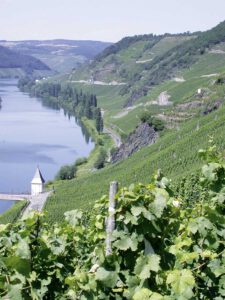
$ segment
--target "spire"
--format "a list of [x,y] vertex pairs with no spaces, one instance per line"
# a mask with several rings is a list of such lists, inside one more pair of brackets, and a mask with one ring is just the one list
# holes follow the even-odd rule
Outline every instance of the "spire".
[[35,173],[35,174],[31,182],[31,183],[36,184],[43,184],[45,181],[43,177],[39,168],[38,166]]

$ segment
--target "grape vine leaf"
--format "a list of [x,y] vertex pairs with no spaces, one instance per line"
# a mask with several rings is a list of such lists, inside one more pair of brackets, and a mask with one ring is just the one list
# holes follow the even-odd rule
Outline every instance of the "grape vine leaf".
[[14,269],[18,271],[19,273],[23,275],[28,276],[31,270],[30,269],[30,261],[25,259],[23,259],[17,256],[11,256],[3,258],[2,259],[2,260],[8,268]]
[[153,293],[153,292],[146,288],[143,288],[141,289],[136,292],[135,293],[133,297],[133,300],[161,300],[163,299],[163,295],[162,297],[161,295],[157,293]]
[[19,300],[23,300],[22,294],[21,292],[22,288],[22,284],[17,284],[15,285],[9,285],[8,287],[8,291],[9,291],[7,295],[4,297],[6,300],[8,299]]
[[141,279],[146,279],[150,277],[150,273],[151,271],[158,272],[160,268],[159,261],[160,263],[160,257],[157,255],[156,254],[148,255],[147,256],[142,254],[137,260],[136,263],[134,270],[134,273]]
[[185,297],[185,299],[191,299],[193,296],[193,292],[192,290],[195,284],[195,280],[193,276],[191,271],[187,269],[182,269],[184,270],[174,270],[169,273],[167,277],[166,283],[169,285],[171,285],[173,292],[177,295],[181,296],[181,295]]
[[74,227],[78,225],[79,224],[79,220],[81,219],[83,214],[81,210],[75,209],[76,210],[69,211],[64,213],[65,219],[70,225]]
[[105,269],[102,267],[101,267],[97,270],[96,275],[96,280],[98,280],[102,282],[105,286],[113,288],[116,284],[118,279],[117,272],[113,271],[109,271]]

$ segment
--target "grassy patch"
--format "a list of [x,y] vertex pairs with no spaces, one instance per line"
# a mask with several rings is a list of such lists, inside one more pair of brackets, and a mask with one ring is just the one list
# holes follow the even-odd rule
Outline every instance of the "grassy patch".
[[16,201],[16,203],[8,210],[2,214],[0,216],[0,224],[4,224],[11,223],[17,220],[20,216],[23,209],[24,209],[28,202],[29,201],[25,200],[23,201]]

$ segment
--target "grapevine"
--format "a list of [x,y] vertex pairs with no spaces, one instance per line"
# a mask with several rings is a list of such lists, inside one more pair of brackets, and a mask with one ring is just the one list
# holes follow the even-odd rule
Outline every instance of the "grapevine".
[[195,197],[188,202],[188,193],[185,193],[185,184],[182,184],[182,189],[176,189],[159,171],[148,185],[138,184],[120,190],[116,197],[117,205],[115,211],[116,227],[112,234],[112,251],[111,255],[106,255],[105,242],[106,236],[105,225],[108,214],[108,198],[104,196],[96,202],[91,212],[75,210],[64,213],[65,221],[59,224],[50,225],[46,221],[47,216],[42,213],[33,212],[14,224],[0,225],[0,298],[5,299],[83,299],[145,299],[158,300],[213,299],[220,300],[225,298],[225,219],[224,215],[225,205],[225,164],[223,158],[212,144],[209,149],[200,151],[200,156],[207,161],[201,171],[193,175],[191,182],[196,178],[198,186],[196,195],[199,195],[199,200]]

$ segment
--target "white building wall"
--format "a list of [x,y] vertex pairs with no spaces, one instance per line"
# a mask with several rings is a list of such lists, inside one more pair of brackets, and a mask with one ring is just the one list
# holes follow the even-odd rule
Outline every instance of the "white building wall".
[[31,195],[37,195],[43,192],[43,184],[38,184],[32,183],[31,186]]

